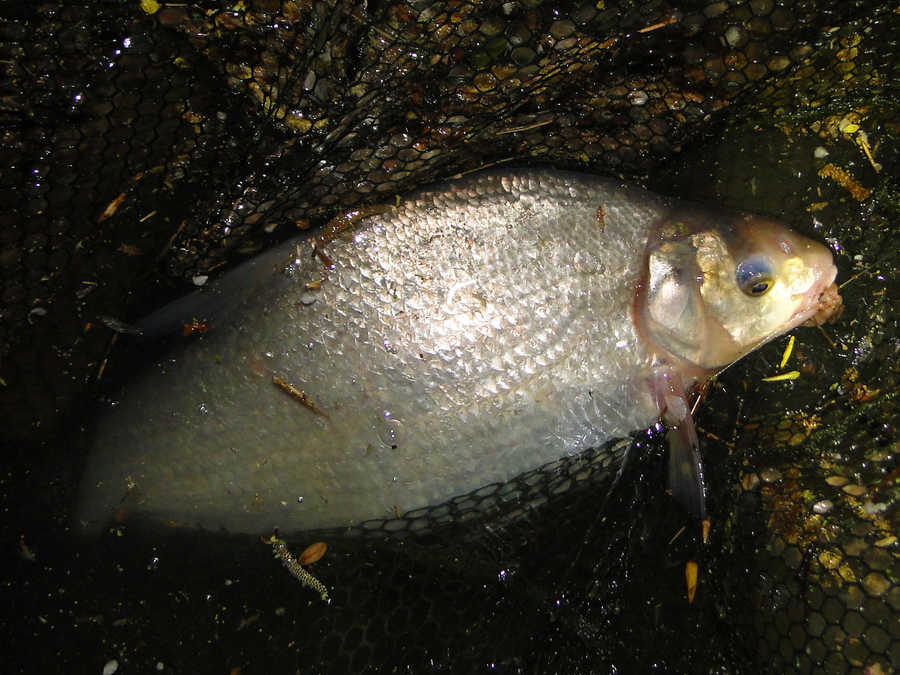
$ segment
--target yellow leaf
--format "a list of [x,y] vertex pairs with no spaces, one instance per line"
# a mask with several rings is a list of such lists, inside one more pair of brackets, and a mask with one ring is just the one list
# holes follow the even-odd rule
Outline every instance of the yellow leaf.
[[799,378],[800,372],[795,370],[789,372],[765,378],[761,378],[763,382],[776,382],[780,381],[793,380]]
[[788,343],[785,349],[780,363],[779,368],[784,368],[784,367],[789,359],[793,350],[795,341],[795,338],[792,334],[789,339]]

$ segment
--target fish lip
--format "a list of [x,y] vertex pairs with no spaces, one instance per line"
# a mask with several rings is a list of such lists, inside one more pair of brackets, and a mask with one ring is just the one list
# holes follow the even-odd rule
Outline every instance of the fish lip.
[[804,323],[819,311],[819,307],[818,302],[825,290],[829,288],[836,278],[838,271],[836,266],[832,263],[817,279],[811,289],[796,295],[806,299],[804,305],[805,309],[800,310],[795,313],[792,319],[792,326],[800,325]]

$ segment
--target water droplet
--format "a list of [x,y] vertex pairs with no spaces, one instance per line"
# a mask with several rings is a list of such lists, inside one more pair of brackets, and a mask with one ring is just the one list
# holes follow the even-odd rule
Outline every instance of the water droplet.
[[401,441],[402,422],[392,416],[391,411],[385,411],[379,416],[377,426],[377,431],[379,438],[384,445],[391,449],[396,449],[399,445]]

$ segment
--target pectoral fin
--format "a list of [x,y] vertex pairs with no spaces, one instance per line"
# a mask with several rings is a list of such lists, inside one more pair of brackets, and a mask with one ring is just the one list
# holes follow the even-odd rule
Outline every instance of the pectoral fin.
[[690,514],[702,521],[706,519],[706,488],[703,466],[696,432],[691,414],[689,402],[681,384],[681,378],[674,373],[663,371],[654,377],[654,387],[660,412],[668,427],[667,439],[669,448],[669,461],[668,478],[669,488],[676,501]]
[[667,435],[669,451],[668,484],[673,496],[689,513],[702,521],[706,519],[706,488],[703,467],[697,437],[692,418],[689,414],[677,422],[665,417],[669,428]]

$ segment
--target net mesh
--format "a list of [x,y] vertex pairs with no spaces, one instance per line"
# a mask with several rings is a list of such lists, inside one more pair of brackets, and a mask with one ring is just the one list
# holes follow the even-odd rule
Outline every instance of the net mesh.
[[[897,10],[879,2],[484,2],[239,2],[235,3],[59,2],[5,3],[0,11],[0,378],[4,422],[3,533],[18,574],[5,584],[4,632],[21,638],[7,661],[16,672],[97,672],[110,658],[143,670],[215,672],[475,672],[760,672],[888,672],[900,666],[900,589],[897,584],[896,331],[897,113]],[[699,546],[664,494],[665,453],[655,433],[587,454],[418,512],[288,543],[295,554],[320,537],[330,549],[311,569],[332,589],[329,607],[284,572],[265,545],[226,535],[119,527],[89,547],[66,534],[91,404],[102,385],[127,376],[128,362],[98,316],[134,317],[275,241],[362,205],[391,202],[394,195],[453,174],[501,164],[538,163],[625,175],[669,191],[796,219],[805,213],[838,254],[847,313],[828,334],[804,338],[794,358],[803,377],[778,389],[759,381],[777,366],[784,343],[772,345],[720,378],[700,412],[701,435],[711,473],[714,526],[709,546]],[[700,592],[692,605],[685,598],[684,567],[689,559],[701,563]]]

